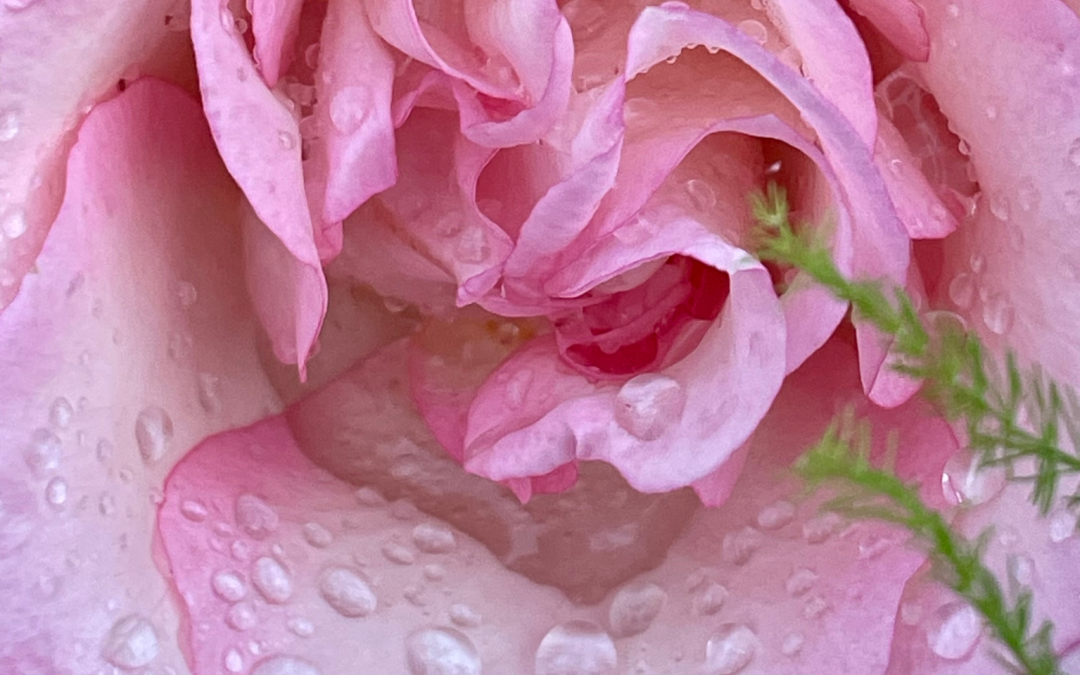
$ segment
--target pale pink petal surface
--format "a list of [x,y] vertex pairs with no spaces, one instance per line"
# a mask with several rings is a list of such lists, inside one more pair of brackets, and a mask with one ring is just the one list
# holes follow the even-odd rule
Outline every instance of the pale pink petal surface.
[[255,42],[253,53],[259,72],[269,87],[274,87],[292,59],[304,0],[252,0],[249,6],[252,19],[251,28]]

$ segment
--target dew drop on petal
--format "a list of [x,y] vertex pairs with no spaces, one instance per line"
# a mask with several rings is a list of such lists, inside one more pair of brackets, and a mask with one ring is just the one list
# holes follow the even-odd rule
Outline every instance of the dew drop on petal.
[[994,467],[980,467],[978,454],[970,451],[962,451],[954,454],[945,464],[941,478],[942,490],[946,500],[955,505],[965,505],[974,506],[986,503],[1002,492],[1008,480],[1001,469]]
[[293,617],[288,620],[287,627],[291,632],[300,637],[309,637],[314,634],[315,628],[314,624],[308,619],[301,617]]
[[477,650],[469,638],[456,629],[445,627],[421,629],[410,635],[406,641],[407,664],[411,675],[480,675],[482,671],[481,659]]
[[105,639],[102,649],[102,657],[111,664],[126,670],[130,670],[146,666],[156,658],[159,652],[158,635],[152,623],[146,618],[136,613],[122,618],[114,624]]
[[256,623],[257,618],[254,606],[248,602],[244,601],[236,604],[231,607],[226,614],[225,620],[226,624],[235,630],[240,631],[244,631],[253,627]]
[[836,514],[830,513],[826,513],[812,518],[804,523],[802,527],[803,536],[806,541],[811,544],[820,544],[826,541],[839,529],[841,522],[840,518]]
[[686,190],[696,208],[707,212],[712,210],[716,205],[716,193],[706,181],[696,178],[687,181],[685,185]]
[[208,516],[208,510],[201,502],[194,500],[184,500],[179,507],[182,515],[189,520],[193,522],[203,522]]
[[636,582],[627,585],[620,589],[613,598],[608,615],[611,634],[617,638],[634,636],[646,631],[663,608],[667,599],[667,593],[657,584],[649,582]]
[[330,102],[329,113],[331,122],[336,130],[344,134],[350,134],[360,128],[369,114],[372,105],[370,93],[366,87],[360,86],[346,86],[334,94]]
[[1007,197],[1002,194],[998,194],[990,198],[990,211],[996,218],[1002,221],[1008,221],[1010,216],[1010,209]]
[[768,41],[769,35],[767,27],[759,21],[748,19],[740,22],[737,26],[739,30],[753,39],[760,44],[764,45]]
[[757,523],[759,527],[765,530],[773,530],[781,528],[791,522],[795,514],[795,508],[793,504],[787,501],[781,500],[767,506],[762,509],[758,514],[757,519]]
[[460,261],[467,264],[476,264],[483,263],[490,256],[490,248],[487,242],[487,236],[482,228],[477,226],[464,229],[458,237],[454,247],[454,255]]
[[297,657],[278,655],[263,659],[251,671],[250,675],[322,675],[321,671],[314,665],[308,661]]
[[[18,112],[14,110],[6,110],[0,113],[0,142],[5,142],[10,141],[17,137],[20,130],[20,116]],[[27,5],[36,0],[5,0],[5,7],[9,7],[13,4],[21,2]]]
[[1068,153],[1067,155],[1069,163],[1076,168],[1080,168],[1080,137],[1071,143],[1068,149]]
[[59,437],[48,429],[40,428],[32,432],[24,457],[27,464],[34,472],[39,473],[51,470],[59,466],[62,455],[62,446]]
[[246,493],[238,496],[235,503],[235,515],[236,523],[240,530],[257,540],[262,540],[277,530],[280,520],[276,511],[262,499],[255,495]]
[[402,565],[409,565],[415,562],[415,555],[412,550],[405,546],[394,542],[387,542],[382,548],[383,555],[390,561]]
[[278,141],[283,150],[292,150],[296,145],[296,139],[295,135],[288,131],[282,130],[278,132]]
[[781,653],[788,657],[792,657],[798,655],[801,651],[805,643],[805,639],[801,633],[791,633],[784,638],[781,647]]
[[736,565],[744,565],[749,561],[764,542],[763,535],[757,530],[751,527],[745,527],[739,530],[727,533],[722,540],[721,552],[723,561]]
[[462,627],[471,628],[479,626],[482,622],[482,617],[468,605],[461,603],[455,603],[449,609],[449,615],[451,620],[454,624]]
[[23,235],[28,229],[28,223],[26,219],[25,214],[22,210],[16,209],[4,216],[0,223],[0,233],[12,240],[17,239]]
[[326,528],[318,523],[310,522],[304,525],[302,529],[302,533],[305,540],[309,545],[315,548],[325,548],[333,542],[333,534]]
[[254,585],[261,595],[269,602],[279,604],[287,602],[292,597],[293,587],[291,576],[277,560],[264,556],[257,559],[254,564],[252,578]]
[[960,660],[970,655],[981,638],[983,629],[982,619],[970,605],[962,602],[953,602],[942,607],[931,617],[927,631],[927,641],[932,651],[941,658],[947,660]]
[[70,424],[74,413],[74,409],[66,397],[57,397],[50,408],[49,419],[51,426],[58,429],[66,429]]
[[974,280],[971,274],[965,272],[961,272],[952,279],[948,287],[948,293],[950,298],[955,305],[960,308],[965,309],[970,307],[974,297],[975,285]]
[[135,435],[138,448],[143,461],[149,464],[155,463],[165,455],[173,435],[173,424],[169,415],[162,408],[151,406],[143,409],[138,415],[135,424]]
[[219,571],[211,578],[211,585],[214,592],[221,599],[229,603],[233,603],[237,602],[245,597],[247,593],[247,588],[245,582],[238,573],[230,571]]
[[1062,510],[1051,514],[1048,519],[1050,540],[1055,544],[1060,543],[1071,537],[1075,533],[1076,527],[1076,520],[1066,511]]
[[333,567],[324,571],[320,578],[319,585],[319,591],[324,600],[338,613],[345,617],[354,618],[367,616],[374,611],[377,605],[377,599],[369,584],[351,570],[341,567]]
[[590,622],[581,620],[572,620],[554,627],[545,635],[536,650],[534,675],[609,675],[613,672],[618,660],[616,647],[610,636],[599,626]]
[[58,476],[53,478],[46,484],[45,491],[45,497],[49,504],[54,507],[60,507],[64,505],[67,500],[68,494],[68,484],[64,478]]
[[454,532],[444,525],[432,523],[422,523],[415,527],[412,534],[413,542],[421,552],[436,554],[447,553],[453,550],[457,544]]
[[722,607],[729,595],[728,589],[719,583],[710,580],[706,582],[697,595],[694,597],[693,604],[694,611],[698,614],[704,616],[710,616],[717,613]]
[[220,378],[216,375],[209,373],[200,373],[198,377],[198,396],[200,404],[205,412],[214,414],[220,411],[221,405],[219,392],[220,386]]
[[706,646],[706,660],[705,672],[709,675],[734,675],[744,669],[755,657],[760,646],[759,640],[751,629],[741,624],[726,624],[709,639]]
[[818,575],[810,569],[803,567],[799,567],[790,574],[785,583],[785,588],[788,594],[793,597],[798,597],[803,595],[813,588],[817,580]]
[[983,306],[983,321],[989,330],[998,335],[1003,335],[1011,329],[1015,318],[1015,311],[1002,294],[998,293],[991,296]]
[[654,440],[658,438],[681,418],[685,404],[685,394],[680,383],[672,378],[654,373],[648,373],[631,378],[622,386],[616,398],[615,417],[619,425],[632,435],[642,440]]
[[243,656],[237,649],[233,648],[228,650],[224,658],[224,669],[230,673],[238,673],[242,672],[244,664],[243,660]]

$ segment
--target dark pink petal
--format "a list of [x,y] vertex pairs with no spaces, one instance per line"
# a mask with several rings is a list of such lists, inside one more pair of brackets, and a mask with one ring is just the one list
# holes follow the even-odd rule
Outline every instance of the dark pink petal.
[[287,70],[292,59],[300,21],[300,16],[304,0],[251,0],[249,6],[252,19],[252,31],[255,39],[254,56],[260,73],[269,87],[275,87],[280,76]]
[[318,68],[315,77],[318,100],[314,106],[320,132],[308,164],[309,182],[323,187],[324,193],[312,195],[316,213],[320,214],[323,225],[341,222],[370,197],[393,185],[397,177],[394,131],[390,110],[395,65],[387,48],[372,31],[360,2],[340,1],[329,2],[321,34]]
[[856,12],[869,19],[880,32],[909,59],[915,61],[927,61],[930,49],[930,39],[925,27],[922,8],[913,0],[847,0],[847,4]]
[[[258,302],[274,303],[259,309],[261,318],[276,317],[266,326],[278,356],[303,366],[312,349],[326,309],[326,289],[304,186],[298,125],[293,116],[254,73],[250,55],[234,25],[231,12],[217,0],[197,0],[192,3],[192,36],[198,63],[204,108],[224,163],[245,194],[258,217],[283,246],[293,262],[281,269],[282,257],[263,245],[248,248],[252,255],[267,256],[252,282],[259,284],[278,273],[288,278],[253,294]],[[294,314],[291,318],[281,315],[275,292],[291,287],[295,293],[289,301]],[[302,277],[304,284],[293,282]]]
[[31,269],[60,206],[64,190],[63,178],[67,153],[74,140],[74,131],[89,105],[115,91],[118,82],[150,71],[177,81],[190,81],[186,66],[186,37],[180,31],[187,29],[182,6],[169,0],[140,0],[118,3],[107,0],[52,0],[48,2],[10,2],[0,10],[0,41],[4,53],[0,63],[0,166],[0,309],[14,299],[24,275]]
[[67,162],[65,199],[35,266],[14,301],[0,313],[0,490],[0,586],[5,590],[0,622],[0,671],[7,673],[89,673],[120,668],[187,673],[185,658],[176,638],[183,626],[167,569],[158,569],[154,518],[165,477],[186,450],[210,433],[248,423],[281,406],[258,362],[260,331],[243,287],[238,209],[243,200],[220,161],[197,101],[182,89],[154,80],[139,80],[114,99],[94,107],[82,125]]

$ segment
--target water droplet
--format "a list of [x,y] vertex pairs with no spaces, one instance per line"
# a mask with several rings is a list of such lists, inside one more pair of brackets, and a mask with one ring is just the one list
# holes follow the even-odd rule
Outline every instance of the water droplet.
[[370,487],[361,487],[355,492],[355,496],[358,503],[364,506],[374,507],[384,505],[386,502],[385,498],[375,489]]
[[315,628],[314,624],[308,619],[301,617],[293,617],[288,620],[287,626],[291,632],[300,637],[309,637],[314,634]]
[[947,7],[947,11],[950,17],[955,18],[959,17],[961,12],[959,6],[954,3],[950,3]]
[[954,277],[950,283],[948,289],[949,297],[958,308],[966,309],[970,307],[974,298],[975,285],[973,277],[969,274],[965,272],[961,272]]
[[224,666],[227,671],[231,673],[240,673],[243,669],[243,656],[239,651],[233,648],[226,653],[224,660]]
[[[20,130],[20,116],[18,112],[13,110],[6,110],[0,113],[0,142],[5,142],[13,140],[18,134]],[[24,2],[27,4],[35,0],[5,0],[5,7],[11,7],[11,5],[20,2]]]
[[368,584],[355,573],[348,569],[340,567],[333,567],[326,570],[321,576],[319,583],[319,591],[324,600],[336,611],[343,616],[353,618],[366,616],[375,610],[377,603],[377,598]]
[[113,447],[112,443],[105,439],[101,439],[96,446],[95,453],[98,460],[103,463],[108,461],[112,457],[113,451]]
[[179,507],[182,515],[189,520],[193,522],[203,522],[208,516],[208,510],[201,502],[194,500],[184,500]]
[[934,614],[927,629],[927,641],[932,651],[941,658],[948,660],[960,660],[970,655],[981,638],[983,627],[982,619],[970,605],[962,602],[955,602],[943,606]]
[[455,628],[423,628],[409,636],[406,641],[407,662],[411,675],[481,675],[482,666],[479,654],[470,639]]
[[1035,577],[1035,564],[1032,558],[1026,555],[1021,554],[1019,555],[1008,555],[1007,562],[1008,574],[1012,583],[1023,586],[1030,586],[1034,583]]
[[237,573],[232,571],[219,571],[211,578],[211,585],[214,592],[217,596],[226,602],[231,603],[235,603],[244,598],[247,594],[247,588],[245,583],[241,576]]
[[736,624],[726,624],[712,637],[708,641],[706,647],[706,672],[710,675],[733,675],[744,669],[754,658],[760,646],[759,642],[754,632],[744,625]]
[[187,281],[180,281],[177,285],[177,295],[181,306],[185,308],[190,307],[197,301],[198,295],[197,290],[193,284]]
[[975,506],[985,503],[1001,493],[1007,482],[1004,472],[997,468],[987,467],[981,468],[979,464],[979,455],[970,451],[962,451],[953,455],[946,463],[941,478],[942,490],[945,497],[951,504]]
[[793,597],[798,597],[803,595],[813,588],[819,576],[813,571],[805,567],[801,567],[794,570],[789,576],[785,583],[785,588],[788,594]]
[[198,376],[198,394],[199,402],[204,411],[211,414],[219,412],[221,408],[219,392],[220,386],[220,378],[216,375],[208,373],[200,373]]
[[60,439],[57,435],[48,429],[40,428],[32,432],[24,457],[27,464],[35,473],[41,473],[54,469],[59,466],[62,455],[62,448]]
[[1030,212],[1038,207],[1041,197],[1040,192],[1037,187],[1031,179],[1025,178],[1021,182],[1017,189],[1016,201],[1023,212]]
[[760,44],[763,45],[768,42],[769,32],[765,25],[758,21],[750,19],[742,21],[736,26],[739,30],[753,39]]
[[268,602],[280,604],[287,602],[291,597],[293,591],[292,580],[289,574],[277,560],[264,556],[257,559],[254,564],[252,579],[255,587]]
[[972,253],[969,258],[969,267],[973,273],[978,274],[982,272],[985,267],[985,259],[980,253]]
[[122,618],[114,624],[105,639],[101,652],[104,659],[114,666],[127,670],[143,667],[152,662],[157,656],[159,652],[158,636],[152,623],[146,618],[136,613]]
[[842,520],[835,513],[827,513],[812,518],[804,523],[802,527],[803,536],[806,541],[811,544],[819,544],[828,540],[839,528]]
[[226,32],[230,34],[234,32],[236,28],[234,15],[232,13],[227,7],[222,7],[220,14],[220,22],[221,26]]
[[65,479],[59,476],[51,479],[47,484],[45,488],[45,497],[49,504],[55,507],[60,507],[67,501],[68,493],[68,485]]
[[50,408],[49,419],[51,425],[55,428],[60,429],[64,429],[69,426],[74,413],[74,410],[70,402],[64,397],[57,397]]
[[173,425],[170,417],[162,408],[151,406],[142,410],[137,416],[135,424],[135,433],[138,449],[145,463],[152,464],[161,459],[166,453],[173,434]]
[[408,565],[415,562],[415,555],[413,551],[403,545],[393,542],[388,542],[382,548],[383,555],[392,562],[403,565]]
[[657,584],[649,582],[635,582],[625,586],[617,592],[610,607],[608,617],[612,635],[617,638],[633,636],[645,632],[663,608],[667,599],[667,593]]
[[615,415],[617,423],[631,434],[642,440],[655,440],[680,419],[685,405],[685,394],[679,382],[669,377],[653,373],[634,376],[622,386],[616,398]]
[[1054,543],[1060,543],[1071,537],[1075,533],[1076,527],[1076,520],[1066,511],[1058,511],[1049,516],[1049,534],[1050,540]]
[[425,578],[431,581],[440,581],[445,578],[447,573],[445,568],[441,565],[435,564],[429,564],[424,566],[423,570],[423,574]]
[[235,503],[235,515],[236,523],[240,530],[257,540],[262,540],[277,530],[280,520],[275,510],[261,498],[255,495],[246,493],[238,496]]
[[346,86],[334,94],[330,104],[329,113],[331,122],[336,130],[344,134],[350,134],[358,130],[367,118],[372,108],[372,102],[368,88],[361,86]]
[[608,675],[616,666],[618,657],[616,647],[610,636],[597,625],[590,622],[579,620],[572,620],[552,628],[542,639],[535,656],[535,675]]
[[746,564],[763,544],[763,535],[757,530],[748,526],[736,531],[730,532],[725,535],[722,542],[722,559],[730,564],[741,565]]
[[814,595],[807,599],[803,608],[803,614],[806,619],[815,619],[822,615],[829,607],[829,604],[822,595]]
[[715,192],[711,186],[703,180],[695,178],[687,181],[685,187],[688,194],[693,202],[695,207],[703,211],[711,211],[716,205],[716,197]]
[[99,497],[98,509],[102,516],[109,516],[115,513],[116,507],[115,498],[109,493],[104,493]]
[[990,198],[990,211],[995,217],[1004,222],[1008,222],[1010,215],[1010,210],[1008,200],[1006,196],[1002,194],[998,194]]
[[773,530],[778,529],[788,524],[794,517],[795,513],[795,509],[794,505],[786,501],[779,501],[763,508],[759,513],[757,517],[757,522],[758,526],[765,530]]
[[988,105],[984,110],[986,117],[991,121],[997,120],[998,115],[998,110],[996,106],[992,105]]
[[315,666],[306,660],[297,657],[280,655],[267,658],[258,662],[249,675],[322,675],[321,671]]
[[251,603],[244,601],[236,604],[231,607],[226,614],[225,620],[227,625],[238,631],[244,631],[253,627],[256,623],[257,619],[255,609]]
[[784,638],[781,647],[781,651],[784,656],[791,657],[798,655],[801,651],[805,643],[805,638],[799,633],[791,633]]
[[698,595],[694,597],[693,604],[694,610],[698,615],[709,616],[715,614],[721,609],[729,594],[727,588],[716,582],[711,580],[706,582]]
[[288,131],[282,130],[278,132],[278,141],[281,147],[285,150],[292,150],[296,145],[296,139],[295,135]]
[[455,603],[449,609],[449,615],[452,622],[457,625],[462,627],[471,628],[479,626],[482,622],[482,617],[469,606],[461,603]]
[[1014,310],[1002,294],[998,293],[991,296],[983,306],[983,320],[988,329],[998,335],[1003,335],[1011,329],[1015,315]]
[[306,542],[313,547],[318,548],[324,548],[330,545],[333,541],[333,535],[326,527],[314,522],[309,522],[304,525],[302,529],[303,536]]
[[427,553],[436,554],[447,553],[455,549],[456,541],[453,531],[441,524],[423,523],[416,526],[413,531],[412,536],[414,543],[419,550]]
[[483,229],[477,225],[463,230],[457,239],[454,248],[455,257],[460,261],[467,264],[478,264],[483,262],[490,256],[490,248],[487,242],[487,237]]

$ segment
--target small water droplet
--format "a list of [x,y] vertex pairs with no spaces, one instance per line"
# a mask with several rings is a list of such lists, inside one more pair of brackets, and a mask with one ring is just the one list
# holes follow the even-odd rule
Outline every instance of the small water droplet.
[[990,198],[990,211],[995,217],[1004,222],[1008,222],[1010,215],[1010,210],[1007,197],[1003,194],[997,194]]
[[1032,558],[1023,554],[1017,555],[1009,555],[1007,559],[1007,565],[1009,577],[1013,584],[1030,587],[1034,583],[1035,577],[1035,564]]
[[187,281],[180,281],[177,285],[177,296],[181,306],[185,308],[191,307],[197,301],[198,295],[197,290],[193,284]]
[[412,534],[413,542],[420,551],[433,554],[447,553],[453,550],[457,544],[453,531],[441,524],[423,523],[415,527]]
[[775,530],[781,528],[791,522],[795,514],[795,509],[794,505],[787,501],[782,500],[774,503],[763,508],[759,513],[757,517],[757,522],[758,526],[765,530]]
[[105,439],[101,439],[97,444],[95,450],[95,454],[98,460],[103,463],[107,462],[113,455],[113,446],[111,442]]
[[334,94],[331,100],[329,111],[330,120],[336,130],[343,134],[351,134],[360,128],[369,115],[372,109],[372,99],[368,88],[363,86],[346,86]]
[[816,583],[818,576],[814,571],[804,567],[800,567],[793,571],[789,576],[785,583],[785,588],[788,594],[793,597],[799,597],[810,591]]
[[249,675],[322,675],[321,671],[311,663],[298,657],[277,655],[267,658],[257,663]]
[[803,613],[804,617],[808,619],[815,619],[819,617],[829,608],[829,604],[822,595],[813,595],[804,602]]
[[685,185],[686,190],[692,201],[695,207],[702,211],[711,211],[716,205],[716,197],[715,192],[711,186],[703,180],[695,178],[687,181]]
[[616,647],[610,636],[597,625],[587,621],[573,620],[554,627],[545,635],[536,651],[534,675],[608,675],[616,666],[618,658]]
[[228,611],[225,618],[226,624],[235,630],[242,632],[251,628],[256,624],[257,618],[255,608],[251,603],[244,601],[233,605]]
[[235,31],[236,27],[234,15],[232,13],[227,7],[222,7],[220,14],[220,22],[221,26],[227,33],[231,34]]
[[382,553],[389,561],[403,565],[409,565],[415,562],[415,555],[412,550],[396,542],[388,542],[382,548]]
[[419,517],[420,513],[419,509],[412,502],[405,499],[399,499],[391,504],[390,511],[392,517],[398,520],[406,522],[414,521]]
[[166,453],[173,434],[173,425],[170,417],[162,408],[151,406],[143,409],[138,415],[135,424],[135,434],[138,448],[141,456],[146,463],[153,464],[162,458]]
[[739,530],[727,533],[722,540],[722,559],[726,562],[736,565],[744,565],[749,561],[764,542],[764,536],[754,528],[748,526]]
[[749,19],[740,22],[737,26],[739,30],[753,39],[760,44],[763,45],[768,42],[769,32],[766,26],[760,22],[755,20]]
[[645,632],[663,608],[667,599],[667,593],[657,584],[649,582],[635,582],[625,586],[616,593],[609,610],[608,617],[611,634],[617,638],[633,636]]
[[411,675],[480,675],[482,668],[481,660],[478,652],[469,638],[456,629],[445,627],[421,629],[410,635],[406,641],[407,662]]
[[429,564],[424,566],[423,570],[423,574],[425,578],[431,581],[441,581],[446,577],[447,571],[442,565],[434,564]]
[[47,484],[45,488],[45,497],[49,504],[55,507],[61,507],[67,501],[68,493],[68,485],[65,479],[61,477],[53,477]]
[[1025,178],[1021,182],[1017,188],[1016,201],[1021,210],[1025,212],[1030,212],[1038,207],[1041,197],[1040,192],[1037,187],[1031,179]]
[[477,225],[463,230],[457,239],[454,248],[455,257],[460,261],[467,264],[478,264],[483,262],[490,256],[490,248],[487,242],[487,237],[483,229]]
[[759,640],[751,629],[741,624],[726,624],[709,639],[706,645],[706,672],[710,675],[733,675],[743,670],[755,657],[760,647]]
[[831,513],[827,513],[812,518],[804,523],[802,527],[803,536],[806,541],[811,544],[820,544],[828,540],[839,528],[842,520],[835,514]]
[[1013,324],[1015,314],[1014,310],[1002,294],[998,293],[991,296],[983,306],[983,321],[989,330],[998,335],[1003,335],[1010,330]]
[[208,516],[208,510],[201,502],[194,500],[184,500],[180,506],[180,512],[184,517],[193,522],[203,522]]
[[[19,113],[13,109],[0,112],[0,142],[4,142],[11,141],[19,135],[21,121]],[[11,5],[23,2],[29,4],[35,0],[5,0],[5,7],[11,8]]]
[[70,425],[74,412],[72,405],[65,397],[57,397],[50,408],[49,419],[51,426],[58,429],[65,429]]
[[314,634],[315,628],[314,624],[308,619],[301,617],[292,617],[287,621],[287,626],[291,632],[300,637],[309,637]]
[[997,120],[998,115],[998,110],[996,106],[992,105],[988,105],[984,110],[986,117],[991,121]]
[[473,628],[482,624],[482,617],[469,606],[462,603],[454,603],[449,609],[449,616],[452,622],[457,625],[468,628]]
[[29,443],[24,455],[25,460],[30,469],[36,473],[42,473],[54,469],[59,466],[62,455],[62,446],[59,437],[48,429],[40,428],[32,432]]
[[805,639],[801,633],[791,633],[784,638],[781,647],[781,651],[784,656],[791,657],[798,655],[801,651],[805,643]]
[[244,665],[242,654],[234,648],[231,648],[226,654],[224,660],[224,666],[227,671],[231,673],[238,673],[242,672]]
[[984,270],[985,266],[985,257],[978,253],[972,253],[969,258],[969,267],[973,273],[978,274]]
[[333,542],[333,535],[326,527],[314,522],[309,522],[304,525],[302,529],[303,536],[306,542],[313,547],[318,548],[325,548]]
[[954,277],[950,283],[948,289],[949,297],[957,307],[964,309],[969,308],[973,302],[975,287],[974,279],[971,275],[965,272],[961,272]]
[[293,150],[296,146],[296,139],[295,135],[288,131],[282,130],[278,132],[278,141],[281,147],[286,150]]
[[99,497],[98,509],[102,516],[109,516],[115,513],[116,507],[115,498],[109,493],[104,493]]
[[1007,482],[1004,472],[997,468],[989,467],[980,468],[979,455],[970,451],[962,451],[953,455],[946,463],[941,478],[942,490],[946,500],[955,505],[963,505],[976,506],[987,502],[1002,492]]
[[616,420],[621,427],[634,436],[642,440],[654,440],[658,438],[681,418],[685,404],[685,394],[679,382],[669,377],[654,373],[649,373],[633,377],[622,386],[616,398],[615,411]]
[[154,626],[147,618],[137,614],[132,614],[122,618],[113,625],[106,637],[101,652],[104,659],[113,665],[126,670],[140,668],[149,664],[156,658],[159,652],[158,636]]
[[947,7],[947,11],[950,17],[955,18],[960,17],[961,11],[958,5],[954,3],[950,3]]
[[970,605],[962,602],[954,602],[941,607],[931,618],[927,631],[927,641],[932,651],[941,658],[947,660],[961,660],[971,654],[981,637],[983,629],[982,619]]
[[217,596],[226,602],[231,603],[235,603],[244,598],[247,594],[247,587],[242,577],[237,572],[224,570],[216,573],[211,580],[211,585],[214,592]]
[[240,530],[257,540],[262,540],[277,530],[280,520],[276,511],[261,498],[255,495],[246,493],[238,496],[235,503],[235,517],[236,523]]
[[1058,511],[1049,516],[1049,534],[1050,540],[1054,543],[1060,543],[1073,536],[1076,529],[1076,520],[1066,511]]
[[278,561],[270,557],[263,556],[257,559],[254,564],[252,577],[254,585],[261,595],[269,602],[279,604],[285,603],[291,598],[293,590],[292,580],[289,574]]
[[355,496],[358,503],[364,506],[374,507],[384,505],[386,502],[385,498],[375,489],[370,487],[362,487],[355,491]]
[[337,612],[343,616],[352,618],[363,617],[372,613],[377,605],[377,598],[368,584],[351,570],[341,567],[333,567],[328,569],[321,575],[319,583],[319,591],[324,600]]
[[710,616],[716,614],[722,607],[729,595],[728,589],[722,585],[714,581],[709,580],[705,582],[701,590],[695,597],[693,601],[693,606],[695,613],[705,616]]

